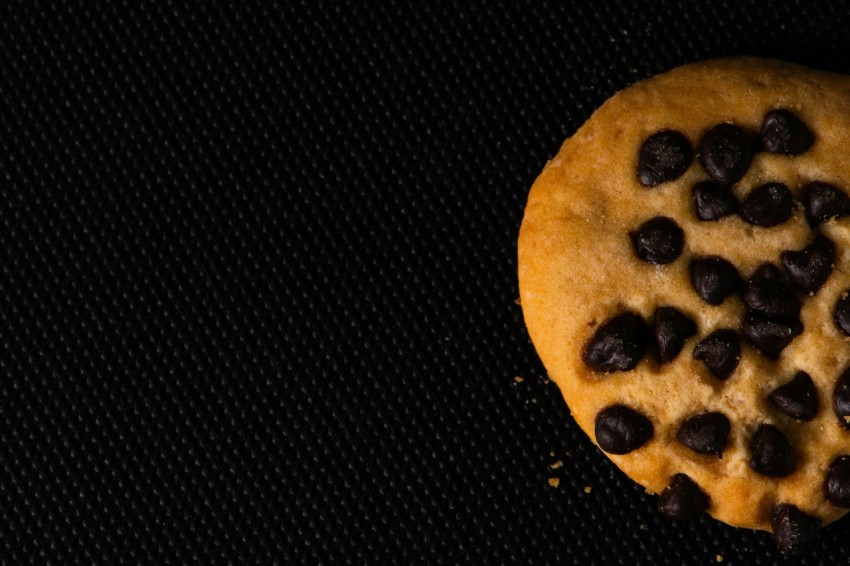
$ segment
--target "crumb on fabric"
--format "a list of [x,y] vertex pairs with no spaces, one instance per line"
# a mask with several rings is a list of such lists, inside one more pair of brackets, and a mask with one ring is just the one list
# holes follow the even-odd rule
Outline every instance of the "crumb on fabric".
[[560,479],[557,477],[552,477],[548,479],[548,483],[551,487],[556,488],[558,487],[560,483]]
[[584,487],[584,491],[586,494],[590,494],[592,490],[592,487],[589,485]]
[[646,524],[644,523],[640,523],[639,525],[639,529],[642,530],[648,530],[648,528]]
[[563,467],[563,462],[560,460],[559,460],[549,465],[551,466],[548,466],[552,469],[558,469],[562,467]]
[[525,380],[523,378],[519,376],[515,376],[514,378],[514,382],[517,383],[521,383]]
[[517,297],[519,298],[514,299],[514,304],[521,306],[521,298]]
[[724,557],[722,555],[718,554],[715,558],[718,563],[722,562],[724,561]]

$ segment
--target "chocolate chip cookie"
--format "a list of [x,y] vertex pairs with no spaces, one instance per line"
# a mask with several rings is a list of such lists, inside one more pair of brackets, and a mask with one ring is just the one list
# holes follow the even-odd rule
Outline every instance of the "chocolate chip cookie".
[[843,516],[850,507],[850,165],[850,78],[758,58],[728,58],[683,66],[630,87],[609,99],[565,144],[536,180],[529,196],[518,245],[521,302],[529,334],[552,379],[558,384],[575,420],[604,453],[629,476],[659,496],[659,511],[675,518],[690,518],[704,511],[730,525],[772,531],[782,551],[796,552],[820,527]]

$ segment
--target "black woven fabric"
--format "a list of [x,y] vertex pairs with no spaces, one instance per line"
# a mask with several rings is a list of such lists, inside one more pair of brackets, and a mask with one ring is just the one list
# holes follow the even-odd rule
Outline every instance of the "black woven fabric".
[[[733,529],[708,519],[676,523],[655,512],[655,502],[609,463],[576,427],[526,337],[517,298],[515,244],[527,191],[544,163],[601,102],[635,80],[694,59],[750,52],[847,72],[850,12],[842,3],[791,2],[768,8],[755,3],[509,2],[135,2],[14,1],[0,4],[0,549],[3,563],[421,563],[716,563],[770,564],[779,559],[769,535]],[[842,521],[823,531],[801,562],[846,563],[850,522]]]

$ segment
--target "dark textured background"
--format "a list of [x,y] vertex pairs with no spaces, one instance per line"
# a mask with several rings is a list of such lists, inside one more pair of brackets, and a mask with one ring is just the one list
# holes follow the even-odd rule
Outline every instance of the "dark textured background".
[[[668,562],[769,564],[777,558],[770,535],[735,530],[706,518],[684,525],[657,515],[654,499],[618,472],[579,431],[533,352],[517,304],[515,242],[528,189],[547,159],[605,98],[636,80],[696,58],[739,53],[771,55],[824,68],[850,70],[850,11],[840,2],[821,5],[800,1],[769,8],[741,3],[630,6],[631,2],[316,2],[42,2],[19,0],[0,6],[0,549],[3,562],[230,562],[659,563]],[[850,521],[826,528],[802,561],[846,563]]]

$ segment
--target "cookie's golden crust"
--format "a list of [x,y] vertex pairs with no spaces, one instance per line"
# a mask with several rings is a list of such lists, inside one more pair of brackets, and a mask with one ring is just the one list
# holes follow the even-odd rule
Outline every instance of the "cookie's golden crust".
[[[593,439],[594,417],[602,407],[623,402],[648,414],[655,427],[654,439],[638,450],[623,456],[608,455],[622,470],[652,492],[661,492],[675,473],[686,473],[711,497],[710,515],[734,526],[770,530],[770,511],[775,503],[789,502],[829,523],[846,512],[824,500],[823,484],[826,471],[834,456],[850,452],[850,432],[841,429],[832,410],[832,390],[839,375],[850,363],[850,345],[833,323],[832,310],[840,294],[850,287],[850,218],[829,222],[819,229],[837,245],[836,266],[824,287],[813,297],[804,299],[801,318],[806,330],[773,362],[743,343],[742,361],[727,382],[716,381],[692,355],[694,344],[717,328],[739,328],[744,306],[737,294],[715,308],[702,301],[691,288],[687,267],[691,256],[717,254],[731,261],[745,278],[762,262],[779,263],[781,251],[802,248],[814,238],[798,200],[792,219],[774,229],[751,226],[735,215],[716,222],[699,222],[694,214],[690,187],[707,176],[697,159],[680,179],[649,189],[639,184],[636,174],[638,147],[650,134],[668,128],[682,131],[695,147],[703,132],[720,122],[733,122],[756,134],[767,112],[778,107],[792,110],[815,132],[815,143],[804,155],[792,157],[758,153],[743,179],[733,189],[739,199],[756,186],[769,181],[784,182],[797,198],[808,181],[821,180],[850,190],[850,78],[775,61],[752,58],[730,58],[687,65],[632,86],[611,98],[567,141],[537,179],[529,195],[518,246],[521,303],[531,338],[552,379],[558,384],[578,425]],[[596,375],[580,361],[582,349],[597,325],[627,308],[649,320],[659,305],[675,306],[698,322],[699,331],[673,363],[660,366],[648,356],[631,372]],[[635,258],[627,232],[656,215],[672,216],[685,230],[684,254],[670,265],[654,266]],[[760,476],[749,468],[748,440],[757,425],[775,423],[791,440],[797,454],[797,469],[791,476],[775,479]],[[732,420],[732,430],[722,459],[695,454],[675,441],[675,430],[684,418],[703,411],[722,411]],[[767,394],[800,370],[808,371],[818,389],[819,411],[813,422],[797,422],[781,414],[767,402]]]

